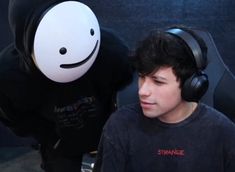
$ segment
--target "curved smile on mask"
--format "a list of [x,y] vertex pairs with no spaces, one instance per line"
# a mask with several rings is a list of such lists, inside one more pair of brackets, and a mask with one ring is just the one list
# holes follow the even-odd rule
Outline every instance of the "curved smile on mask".
[[70,64],[61,64],[60,67],[63,68],[67,69],[72,68],[78,67],[79,66],[87,62],[93,55],[96,49],[98,44],[98,40],[97,40],[94,48],[88,57],[81,61],[76,63]]

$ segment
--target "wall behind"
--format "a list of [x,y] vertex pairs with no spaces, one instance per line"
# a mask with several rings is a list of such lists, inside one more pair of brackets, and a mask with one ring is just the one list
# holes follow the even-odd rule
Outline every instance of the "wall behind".
[[235,31],[235,1],[231,0],[159,0],[107,0],[93,1],[81,0],[91,7],[96,14],[100,22],[103,26],[110,27],[114,29],[127,41],[131,48],[135,46],[135,42],[150,29],[166,27],[171,25],[182,24],[207,30],[211,33],[222,57],[233,73],[235,73]]
[[[148,30],[165,27],[177,24],[182,24],[207,30],[211,33],[222,57],[233,73],[235,73],[235,50],[234,52],[235,44],[235,1],[231,0],[157,0],[101,0],[97,1],[91,0],[80,0],[89,6],[90,6],[97,16],[99,21],[102,26],[109,27],[113,29],[121,36],[125,39],[132,49],[135,45],[136,41],[140,39]],[[1,0],[0,3],[0,50],[11,41],[7,19],[7,6],[8,0]]]

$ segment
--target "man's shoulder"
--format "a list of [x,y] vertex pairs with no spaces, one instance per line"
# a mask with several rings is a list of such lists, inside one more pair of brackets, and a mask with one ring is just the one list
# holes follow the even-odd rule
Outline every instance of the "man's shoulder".
[[229,127],[234,128],[234,132],[235,130],[235,123],[228,118],[225,114],[219,111],[213,107],[209,106],[205,104],[201,103],[200,105],[205,111],[204,110],[205,114],[206,119],[207,117],[208,123],[209,123],[219,127],[222,128],[226,127],[226,129],[229,125]]
[[24,93],[22,92],[29,92],[29,88],[25,86],[29,83],[27,76],[28,77],[25,73],[21,68],[20,58],[19,55],[13,45],[12,44],[10,45],[1,51],[0,56],[0,92],[3,92],[4,94],[11,95],[19,95]]
[[127,105],[120,108],[113,113],[112,114],[107,121],[104,127],[104,135],[110,138],[116,139],[118,138],[122,138],[121,140],[125,139],[123,138],[128,138],[129,132],[134,130],[132,129],[136,129],[138,124],[140,113],[136,109],[138,105],[130,104],[132,105]]
[[0,76],[1,78],[6,76],[7,75],[8,75],[14,71],[18,70],[19,64],[19,57],[17,52],[13,45],[14,44],[11,44],[9,45],[0,52]]
[[110,118],[108,119],[108,123],[111,125],[121,125],[123,126],[133,124],[137,121],[138,121],[139,117],[141,114],[140,107],[138,103],[134,103],[136,104],[131,104],[125,105],[121,107],[111,114]]

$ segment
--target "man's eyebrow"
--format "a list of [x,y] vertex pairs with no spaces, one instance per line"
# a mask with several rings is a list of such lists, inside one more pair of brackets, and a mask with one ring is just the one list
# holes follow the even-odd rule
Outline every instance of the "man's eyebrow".
[[167,79],[163,77],[159,76],[154,76],[153,74],[152,78],[158,80],[168,81],[167,80]]

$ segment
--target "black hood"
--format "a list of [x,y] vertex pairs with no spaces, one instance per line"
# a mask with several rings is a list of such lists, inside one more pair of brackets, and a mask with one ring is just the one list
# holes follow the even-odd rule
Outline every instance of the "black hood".
[[9,0],[8,15],[9,22],[11,31],[12,31],[14,42],[15,47],[18,52],[30,66],[32,62],[31,54],[32,53],[27,51],[28,46],[32,46],[31,43],[30,43],[25,40],[25,37],[29,23],[33,16],[35,16],[35,12],[43,11],[45,8],[45,10],[52,5],[56,3],[58,3],[63,1],[65,0]]

